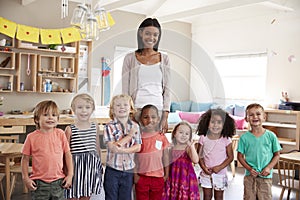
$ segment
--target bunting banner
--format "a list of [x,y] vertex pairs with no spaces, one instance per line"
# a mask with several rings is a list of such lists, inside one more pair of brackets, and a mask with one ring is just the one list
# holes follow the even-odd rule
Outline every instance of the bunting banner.
[[0,18],[0,33],[4,34],[12,38],[16,37],[15,36],[16,31],[17,27],[17,24],[16,23],[9,20],[5,19],[1,17]]
[[35,43],[39,43],[39,29],[34,27],[23,25],[18,24],[17,29],[17,33],[16,38],[19,40],[31,42]]
[[61,38],[60,34],[62,32],[58,29],[40,29],[41,43],[44,44],[59,44],[63,43],[61,42]]
[[72,42],[79,41],[83,38],[81,38],[80,30],[76,28],[72,27],[67,28],[61,29],[61,34],[63,42],[64,43],[70,43]]
[[107,20],[110,27],[112,27],[115,23],[115,22],[110,13],[111,12],[107,12]]

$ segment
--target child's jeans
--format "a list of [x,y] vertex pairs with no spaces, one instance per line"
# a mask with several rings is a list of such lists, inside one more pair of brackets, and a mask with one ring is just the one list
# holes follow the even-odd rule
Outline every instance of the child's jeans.
[[272,189],[271,191],[272,183],[272,178],[253,177],[254,176],[249,175],[244,177],[244,199],[247,200],[257,200],[255,199],[262,200],[272,200]]
[[133,183],[133,170],[124,171],[120,171],[112,168],[108,166],[106,166],[106,168],[104,176],[104,184],[105,196],[105,200],[131,200],[132,189]]
[[36,190],[31,192],[31,194],[32,200],[45,200],[49,199],[56,200],[64,200],[64,190],[62,187],[62,183],[63,179],[59,179],[50,183],[45,182],[41,180],[34,180],[34,181],[36,184],[37,188]]

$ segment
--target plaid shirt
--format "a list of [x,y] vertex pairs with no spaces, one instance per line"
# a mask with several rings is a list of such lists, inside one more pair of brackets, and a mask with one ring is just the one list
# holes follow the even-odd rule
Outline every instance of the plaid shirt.
[[[136,127],[137,131],[131,141],[125,144],[124,148],[128,148],[134,145],[142,143],[140,131],[139,126],[138,124],[130,120],[129,119],[127,123],[126,130],[120,122],[115,119],[107,124],[106,123],[104,134],[104,142],[106,143],[111,142],[115,142],[120,140],[128,134],[130,133],[130,129],[134,127]],[[106,165],[117,170],[124,171],[130,170],[134,168],[135,167],[134,158],[134,153],[128,153],[130,154],[122,153],[115,153],[111,152],[109,148],[107,148],[107,158]]]

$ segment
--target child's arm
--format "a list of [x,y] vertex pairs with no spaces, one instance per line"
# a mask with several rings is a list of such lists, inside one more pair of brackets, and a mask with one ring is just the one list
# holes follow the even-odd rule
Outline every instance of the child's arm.
[[257,177],[259,174],[260,173],[256,171],[249,165],[248,164],[245,159],[243,154],[239,152],[238,152],[237,156],[238,160],[244,168],[248,170],[251,174],[253,177]]
[[96,124],[96,131],[97,129],[96,137],[96,148],[100,157],[101,157],[101,153],[100,142],[100,130],[98,124]]
[[137,126],[136,128],[135,126],[131,128],[129,134],[128,134],[120,140],[119,139],[116,143],[116,145],[121,146],[123,146],[127,143],[131,141],[137,131]]
[[280,157],[280,153],[279,151],[274,153],[273,152],[273,157],[270,163],[262,170],[261,175],[263,176],[267,176],[269,175],[272,168],[274,168],[274,167],[278,162]]
[[202,155],[203,153],[203,145],[199,144],[199,164],[201,168],[204,172],[206,174],[210,175],[212,174],[211,170],[206,167],[204,160],[204,155]]
[[65,162],[67,170],[67,174],[63,181],[63,188],[64,188],[68,189],[72,184],[73,172],[73,168],[72,155],[70,151],[69,151],[64,154]]
[[69,144],[70,146],[70,141],[72,134],[72,132],[70,126],[67,126],[65,129],[65,133]]
[[28,169],[30,156],[26,155],[23,154],[21,161],[22,174],[22,178],[25,184],[28,189],[33,191],[37,189],[35,182],[29,178],[29,174]]
[[169,148],[165,148],[163,151],[163,158],[164,174],[164,181],[166,181],[168,179],[169,175],[169,164],[170,166],[169,157]]
[[215,165],[212,169],[212,172],[217,173],[226,167],[232,162],[234,158],[233,154],[232,143],[230,143],[230,144],[226,146],[226,151],[227,157],[220,165],[216,166]]
[[187,151],[188,156],[189,156],[193,163],[197,163],[199,162],[199,158],[198,154],[196,150],[195,144],[199,142],[194,140],[193,142],[188,142],[188,146]]

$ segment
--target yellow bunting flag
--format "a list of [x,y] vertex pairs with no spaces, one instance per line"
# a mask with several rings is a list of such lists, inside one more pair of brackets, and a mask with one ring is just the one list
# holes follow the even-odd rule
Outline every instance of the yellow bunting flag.
[[59,29],[40,29],[41,43],[44,44],[61,44],[61,38],[60,33],[61,33]]
[[4,34],[12,38],[16,37],[15,36],[17,25],[16,23],[9,20],[5,19],[1,17],[0,18],[0,33]]
[[110,27],[112,27],[115,23],[115,22],[110,13],[111,12],[107,12],[107,19]]
[[39,29],[37,28],[32,27],[18,24],[18,28],[16,37],[18,40],[31,42],[35,43],[39,43]]
[[61,32],[63,43],[69,43],[77,41],[80,41],[81,39],[81,37],[80,30],[76,28],[70,27],[68,28],[61,29]]

